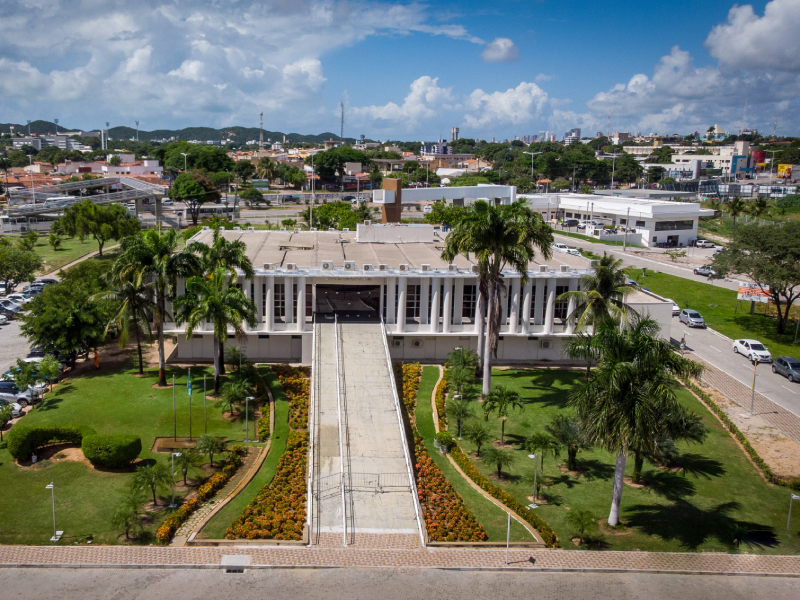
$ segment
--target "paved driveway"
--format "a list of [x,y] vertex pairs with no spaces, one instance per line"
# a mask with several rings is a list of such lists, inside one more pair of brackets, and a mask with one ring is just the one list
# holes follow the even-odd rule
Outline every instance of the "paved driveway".
[[15,364],[17,358],[24,358],[29,353],[29,345],[27,341],[20,333],[20,321],[15,319],[7,324],[0,326],[0,372],[4,372],[13,364]]

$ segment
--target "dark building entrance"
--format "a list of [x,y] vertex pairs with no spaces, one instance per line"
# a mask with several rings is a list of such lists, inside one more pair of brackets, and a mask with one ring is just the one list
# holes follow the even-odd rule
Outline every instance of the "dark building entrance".
[[339,320],[352,321],[379,321],[380,286],[374,285],[316,285],[316,319],[333,319],[335,314]]

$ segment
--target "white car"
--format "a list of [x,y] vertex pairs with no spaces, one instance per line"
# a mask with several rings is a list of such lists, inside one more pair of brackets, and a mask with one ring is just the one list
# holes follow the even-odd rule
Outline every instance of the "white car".
[[577,256],[582,256],[579,250],[575,248],[571,248],[568,250],[568,254],[574,255]]
[[8,317],[4,314],[0,314],[0,325],[3,325],[8,323]]
[[166,198],[161,201],[162,206],[172,206],[174,205],[174,201],[170,199],[166,199]]
[[433,210],[433,205],[426,205],[423,209],[423,213],[426,214],[428,214],[432,212]]
[[751,362],[772,362],[771,352],[758,340],[748,339],[740,339],[734,341],[732,345],[734,353],[745,355]]
[[673,300],[669,299],[665,299],[666,301],[667,302],[672,303],[672,316],[677,316],[680,314],[681,310],[678,304],[673,301]]
[[26,304],[32,300],[32,298],[21,293],[12,293],[14,294],[9,294],[6,298],[18,304],[22,305]]
[[569,248],[566,244],[562,243],[555,243],[551,246],[554,251],[561,253],[569,253]]
[[706,248],[713,248],[715,247],[715,243],[708,240],[702,239],[700,239],[696,241],[696,245],[697,247]]

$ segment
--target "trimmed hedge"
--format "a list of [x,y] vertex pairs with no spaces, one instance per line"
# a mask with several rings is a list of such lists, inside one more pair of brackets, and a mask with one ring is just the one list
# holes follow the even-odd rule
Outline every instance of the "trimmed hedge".
[[81,447],[84,455],[93,465],[99,465],[114,468],[122,468],[128,465],[139,456],[142,450],[142,445],[140,437],[133,435],[112,435],[95,434],[83,436]]
[[57,442],[80,443],[84,437],[96,434],[95,430],[87,426],[76,424],[36,424],[32,425],[16,424],[9,433],[7,437],[7,447],[12,457],[18,460],[29,460],[36,450],[50,443]]

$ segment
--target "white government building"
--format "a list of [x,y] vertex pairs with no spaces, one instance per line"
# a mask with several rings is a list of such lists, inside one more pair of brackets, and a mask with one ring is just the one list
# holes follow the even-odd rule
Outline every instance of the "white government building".
[[[385,321],[391,356],[397,360],[441,361],[456,347],[477,348],[476,316],[477,282],[475,263],[459,255],[451,265],[441,258],[445,237],[439,227],[428,225],[369,224],[359,224],[357,231],[262,231],[233,229],[222,233],[228,240],[243,240],[256,272],[253,280],[239,279],[246,296],[253,299],[258,310],[257,327],[246,329],[246,354],[253,360],[311,363],[314,319],[332,321],[335,313],[342,319]],[[579,289],[581,276],[590,272],[590,261],[578,256],[557,253],[548,261],[538,257],[528,265],[528,283],[522,287],[520,272],[504,270],[507,292],[503,297],[498,361],[505,363],[563,360],[564,342],[574,334],[574,324],[567,317],[573,307],[555,298],[563,292]],[[210,360],[213,356],[213,330],[210,324],[187,339],[182,326],[166,323],[166,334],[178,337],[178,360]],[[650,314],[669,330],[672,303],[639,290],[628,300],[638,312]],[[191,241],[210,242],[214,232],[204,227]],[[239,345],[230,331],[228,345]],[[178,281],[178,294],[183,293],[183,281]]]

